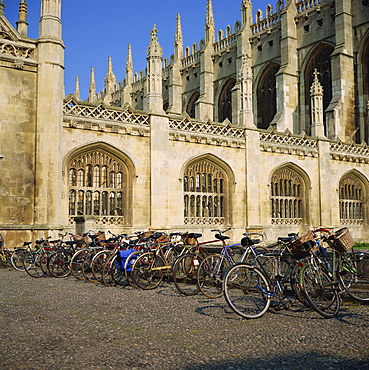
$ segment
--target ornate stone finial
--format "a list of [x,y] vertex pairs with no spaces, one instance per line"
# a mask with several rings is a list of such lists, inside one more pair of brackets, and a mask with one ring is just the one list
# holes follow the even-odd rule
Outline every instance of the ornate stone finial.
[[27,8],[28,8],[26,0],[21,0],[19,6],[18,18],[18,22],[26,22],[27,20]]
[[77,75],[75,81],[74,96],[75,98],[80,101],[81,100],[80,95],[79,79]]
[[126,71],[133,71],[133,64],[132,51],[131,44],[128,44],[127,56],[126,63]]
[[177,60],[181,59],[182,58],[183,50],[183,40],[181,23],[181,19],[180,14],[177,14],[176,23],[176,29],[174,43],[174,59]]
[[314,73],[313,71],[314,79],[310,89],[310,95],[312,96],[323,95],[323,88],[319,81],[318,75],[320,75],[320,71],[319,73],[315,67]]
[[325,136],[324,132],[323,111],[323,88],[319,81],[318,77],[319,73],[316,68],[313,73],[314,76],[314,80],[312,84],[310,89],[311,103],[311,109],[312,131],[312,136],[320,138],[324,138]]
[[19,5],[18,20],[16,23],[17,25],[17,30],[21,36],[23,36],[27,37],[28,32],[27,13],[27,8],[28,8],[26,0],[21,0]]
[[180,15],[178,12],[176,19],[176,27],[175,40],[174,44],[176,46],[174,47],[183,45],[183,38],[182,34],[181,19]]
[[4,0],[0,0],[0,15],[4,15],[4,8],[7,6],[4,4]]
[[161,57],[162,55],[163,54],[161,45],[159,43],[157,35],[158,31],[156,27],[156,25],[154,25],[152,31],[151,29],[150,38],[150,43],[148,48],[147,53],[149,56],[157,56]]
[[130,85],[133,81],[133,71],[134,73],[133,66],[133,62],[132,53],[131,44],[128,44],[127,56],[126,63],[126,74],[125,85]]
[[105,80],[105,85],[111,84],[115,84],[116,82],[116,78],[113,72],[112,59],[110,55],[108,58],[108,67],[106,76],[104,82]]
[[91,102],[95,102],[96,100],[96,87],[95,80],[94,67],[91,68],[90,77],[89,93],[89,97],[88,101]]
[[213,10],[212,0],[208,0],[207,3],[206,21],[206,26],[211,27],[215,27],[214,17]]

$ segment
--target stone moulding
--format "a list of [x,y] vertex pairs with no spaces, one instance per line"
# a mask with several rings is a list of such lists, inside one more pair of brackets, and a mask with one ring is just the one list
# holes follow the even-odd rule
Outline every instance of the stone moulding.
[[228,123],[224,124],[218,124],[214,123],[210,120],[199,122],[201,121],[194,121],[189,117],[187,116],[182,119],[177,119],[169,118],[169,128],[170,130],[191,132],[201,134],[214,135],[221,136],[238,139],[244,139],[245,131],[244,129],[238,128],[232,126]]
[[304,156],[317,157],[318,155],[318,148],[317,141],[312,139],[307,138],[305,134],[298,136],[293,135],[288,131],[284,134],[280,133],[276,133],[273,131],[264,133],[262,131],[259,135],[260,143],[260,147],[261,151],[285,154]]
[[369,164],[369,147],[364,143],[360,145],[352,143],[348,144],[344,143],[339,140],[335,142],[330,143],[330,155],[332,160],[346,161],[351,162],[362,163]]
[[128,107],[123,109],[107,107],[103,102],[99,103],[96,105],[88,104],[84,104],[76,101],[72,98],[64,100],[63,112],[64,116],[85,118],[86,120],[91,119],[101,120],[119,123],[123,123],[134,124],[140,125],[149,126],[149,116],[144,114],[135,113]]
[[6,40],[4,43],[4,40],[0,40],[0,55],[4,55],[19,59],[20,58],[26,60],[33,60],[33,56],[35,49],[35,47],[25,46],[14,43],[12,41]]

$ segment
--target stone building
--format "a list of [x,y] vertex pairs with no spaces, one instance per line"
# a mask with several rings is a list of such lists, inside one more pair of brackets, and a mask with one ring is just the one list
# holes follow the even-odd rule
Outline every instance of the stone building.
[[240,20],[223,30],[216,31],[211,0],[207,1],[204,39],[188,48],[183,43],[180,15],[174,33],[174,50],[170,60],[164,59],[155,26],[148,37],[147,69],[134,74],[130,45],[127,54],[125,81],[116,81],[110,57],[103,91],[97,92],[92,68],[88,101],[81,101],[78,80],[73,94],[64,97],[64,45],[62,39],[61,0],[41,0],[41,14],[38,40],[27,38],[27,0],[20,0],[16,30],[5,16],[5,0],[0,1],[0,231],[11,248],[22,241],[56,234],[61,231],[108,230],[119,233],[142,229],[196,231],[210,237],[211,229],[233,227],[232,236],[236,241],[246,229],[263,230],[269,239],[294,231],[302,233],[319,225],[338,228],[348,226],[356,240],[368,240],[369,234],[369,99],[369,0],[277,0],[275,7],[269,5],[252,19],[252,1],[241,0]]

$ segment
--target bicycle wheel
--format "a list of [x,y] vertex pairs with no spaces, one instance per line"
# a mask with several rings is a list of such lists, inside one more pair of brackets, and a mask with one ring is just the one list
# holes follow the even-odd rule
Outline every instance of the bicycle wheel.
[[51,255],[53,253],[51,248],[45,248],[47,249],[42,249],[40,252],[40,258],[41,268],[45,275],[50,276],[52,276],[48,268],[48,262],[49,258]]
[[115,285],[115,283],[112,276],[111,271],[114,268],[116,259],[117,258],[116,254],[111,254],[105,263],[102,269],[101,275],[102,277],[102,283],[106,286],[110,287]]
[[86,280],[92,282],[97,282],[97,281],[94,277],[92,271],[92,265],[91,267],[92,261],[97,252],[95,251],[97,250],[92,250],[94,251],[89,251],[87,255],[86,255],[82,264],[82,273]]
[[81,280],[86,280],[82,272],[82,265],[85,259],[85,258],[90,251],[90,249],[83,249],[78,251],[73,255],[70,263],[70,267],[71,273],[76,279]]
[[340,273],[340,277],[345,290],[349,296],[356,300],[363,302],[369,302],[369,253],[366,252],[354,251],[353,254],[349,254],[345,256],[342,256],[342,270]]
[[197,279],[197,273],[202,259],[196,254],[189,253],[181,256],[176,260],[172,269],[173,279],[175,285],[178,291],[182,294],[188,296],[196,295],[200,290]]
[[242,263],[236,263],[229,268],[225,273],[223,279],[223,290],[225,298],[228,304],[233,311],[242,317],[249,319],[259,318],[269,309],[270,303],[270,295],[266,294],[270,291],[270,286],[266,277],[256,268],[250,264]]
[[161,257],[158,256],[153,253],[149,252],[141,255],[137,258],[133,266],[132,276],[135,283],[139,288],[147,290],[156,288],[160,284],[163,279],[163,271],[162,267],[166,265],[165,264]]
[[290,281],[292,289],[295,295],[299,302],[303,304],[303,305],[308,308],[312,308],[311,307],[304,294],[302,286],[301,286],[299,277],[300,275],[300,271],[303,266],[302,262],[298,262],[293,268],[291,272]]
[[71,273],[70,266],[70,262],[72,258],[72,254],[70,251],[66,250],[60,250],[56,252],[50,255],[50,256],[47,263],[48,271],[50,272],[51,276],[58,278],[66,277]]
[[36,253],[29,252],[31,251],[26,251],[23,261],[24,271],[25,269],[26,273],[30,275],[31,277],[38,278],[45,276],[46,276],[41,267],[40,254],[41,253],[34,252]]
[[197,280],[200,290],[206,297],[211,298],[217,298],[223,295],[222,285],[223,275],[230,265],[228,261],[224,256],[218,255],[209,255],[200,263],[197,275]]
[[112,252],[111,250],[104,250],[99,252],[94,256],[94,257],[91,263],[91,268],[94,279],[96,281],[102,282],[102,271],[109,257],[111,256]]
[[18,270],[19,271],[24,271],[23,261],[27,251],[26,249],[18,248],[20,249],[15,249],[11,256],[11,263],[14,269]]
[[314,266],[310,263],[306,263],[301,269],[300,274],[300,282],[304,292],[304,294],[311,308],[325,318],[331,318],[336,316],[339,312],[341,304],[341,300],[338,294],[338,287],[327,274],[318,267],[320,266]]

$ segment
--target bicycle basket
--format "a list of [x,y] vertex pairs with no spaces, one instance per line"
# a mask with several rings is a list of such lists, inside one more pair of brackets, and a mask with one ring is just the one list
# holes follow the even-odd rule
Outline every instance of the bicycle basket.
[[292,253],[295,259],[298,260],[308,257],[310,255],[310,251],[315,247],[315,243],[313,242],[314,238],[314,234],[310,231],[304,235],[293,240],[288,246]]
[[330,246],[334,249],[340,253],[345,253],[351,250],[351,249],[354,245],[354,243],[350,233],[347,227],[338,230],[331,236],[329,237],[327,241]]

